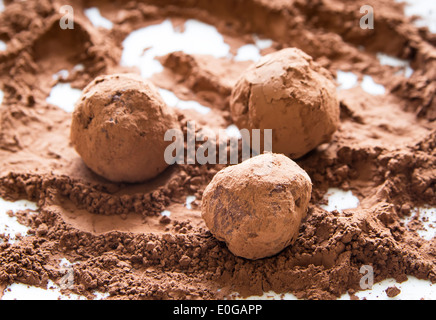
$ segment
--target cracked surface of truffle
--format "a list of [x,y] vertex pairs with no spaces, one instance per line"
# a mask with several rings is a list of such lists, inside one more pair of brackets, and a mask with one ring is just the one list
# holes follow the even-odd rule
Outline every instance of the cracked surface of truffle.
[[237,165],[228,167],[218,172],[204,191],[202,203],[202,216],[208,228],[218,240],[225,241],[230,251],[235,255],[249,259],[258,259],[274,255],[292,243],[296,238],[302,218],[306,215],[308,203],[311,197],[312,183],[306,172],[290,159],[283,155],[266,153],[247,160]]

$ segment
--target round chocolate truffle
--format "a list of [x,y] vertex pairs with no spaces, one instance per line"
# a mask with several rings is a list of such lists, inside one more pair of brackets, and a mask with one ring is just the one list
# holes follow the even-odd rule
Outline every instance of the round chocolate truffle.
[[140,182],[153,178],[163,171],[169,165],[165,162],[164,155],[166,147],[171,143],[164,140],[165,132],[169,129],[181,129],[174,113],[164,102],[153,84],[134,74],[113,74],[115,75],[100,76],[93,80],[84,90],[73,112],[70,138],[74,147],[85,163],[91,170],[109,180],[116,182]]
[[312,185],[308,174],[293,161],[284,155],[270,153],[266,153],[247,160],[237,165],[228,167],[218,172],[206,188],[203,194],[201,209],[203,219],[213,235],[219,240],[224,241],[233,254],[249,259],[259,259],[276,254],[292,243],[297,236],[301,220],[306,214],[309,201],[311,197]]
[[311,57],[300,50],[295,48],[288,48],[264,56],[244,72],[233,89],[230,103],[232,120],[241,129],[248,129],[251,134],[251,129],[261,129],[261,150],[255,150],[262,154],[263,149],[263,129],[272,129],[272,152],[285,154],[294,159],[299,158],[319,145],[329,141],[339,125],[339,107],[334,80],[328,71],[313,61]]

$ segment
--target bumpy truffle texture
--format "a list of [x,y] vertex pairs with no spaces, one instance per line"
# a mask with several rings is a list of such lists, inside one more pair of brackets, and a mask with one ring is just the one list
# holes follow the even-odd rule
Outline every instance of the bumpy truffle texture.
[[[328,71],[315,63],[311,57],[300,50],[295,48],[287,48],[263,57],[244,72],[233,89],[230,103],[232,119],[240,129],[272,129],[273,136],[272,145],[272,151],[276,153],[283,153],[296,160],[321,144],[329,141],[339,125],[339,105],[336,93],[336,87],[332,77]],[[263,139],[261,131],[262,150],[257,150],[259,154],[263,152]]]
[[239,164],[225,168],[216,174],[203,193],[201,209],[203,219],[213,235],[219,240],[224,241],[231,252],[237,256],[253,260],[275,255],[293,242],[297,236],[302,218],[306,215],[308,203],[311,197],[312,185],[308,174],[294,162],[286,156],[272,153],[266,153],[247,160]]
[[114,182],[139,182],[153,178],[163,171],[169,165],[165,162],[164,153],[166,148],[170,142],[164,141],[165,132],[169,129],[180,129],[176,116],[165,104],[153,84],[134,74],[117,74],[113,75],[100,76],[95,79],[85,88],[73,112],[70,139],[74,147],[87,166],[96,173]]

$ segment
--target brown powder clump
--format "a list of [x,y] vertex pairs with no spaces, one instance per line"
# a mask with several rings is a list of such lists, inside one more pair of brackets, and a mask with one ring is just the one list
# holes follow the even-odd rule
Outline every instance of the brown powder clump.
[[169,129],[175,129],[180,128],[174,115],[161,98],[154,85],[138,76],[133,74],[116,74],[114,75],[98,77],[85,88],[73,114],[71,129],[71,142],[86,164],[90,169],[109,180],[119,182],[136,182],[148,180],[158,175],[168,166],[164,158],[164,152],[169,143],[164,140],[165,132]]
[[401,292],[401,290],[395,286],[390,286],[392,287],[388,287],[385,291],[388,297],[391,298],[392,298],[400,294]]
[[211,232],[220,240],[225,241],[230,251],[238,256],[250,259],[259,259],[276,254],[292,243],[296,238],[302,218],[305,217],[312,190],[311,180],[304,170],[284,155],[266,153],[252,158],[237,165],[228,167],[217,173],[203,193],[202,208],[202,216]]
[[288,155],[292,158],[299,158],[322,143],[328,142],[339,125],[339,104],[336,94],[335,85],[329,72],[313,61],[311,57],[297,48],[287,48],[265,56],[247,70],[238,81],[233,91],[230,103],[232,118],[239,128],[254,129],[273,129],[272,151]]

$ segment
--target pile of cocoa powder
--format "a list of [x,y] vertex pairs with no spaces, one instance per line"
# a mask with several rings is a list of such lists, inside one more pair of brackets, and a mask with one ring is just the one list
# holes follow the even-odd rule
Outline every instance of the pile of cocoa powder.
[[[15,243],[0,240],[0,290],[15,282],[45,287],[49,279],[58,284],[64,274],[58,264],[63,257],[74,263],[74,285],[66,290],[92,298],[95,291],[109,293],[109,299],[212,299],[229,297],[233,292],[247,297],[269,291],[294,294],[300,299],[337,299],[342,293],[360,291],[361,265],[373,266],[376,282],[391,277],[403,282],[408,275],[436,282],[436,263],[435,238],[429,241],[420,238],[416,231],[420,227],[419,220],[406,227],[402,221],[415,206],[435,206],[436,164],[436,37],[424,28],[417,28],[403,13],[403,6],[391,0],[324,0],[266,1],[262,0],[184,1],[70,1],[75,13],[74,30],[59,28],[61,0],[5,1],[5,10],[0,15],[0,39],[7,44],[7,50],[0,53],[0,89],[5,92],[0,114],[0,196],[11,200],[26,199],[38,202],[38,213],[16,212],[17,219],[31,229]],[[214,24],[235,52],[237,45],[249,43],[253,33],[273,39],[273,45],[262,54],[288,47],[300,48],[335,75],[337,70],[352,71],[360,76],[369,75],[387,88],[384,95],[372,96],[358,87],[338,92],[341,108],[341,125],[330,143],[325,144],[296,161],[312,178],[313,191],[308,213],[295,243],[274,257],[253,261],[235,257],[207,231],[198,209],[205,186],[224,165],[173,165],[156,179],[143,184],[114,184],[100,178],[86,167],[69,142],[71,114],[45,102],[52,86],[58,82],[51,76],[62,69],[72,70],[65,81],[82,90],[96,75],[138,71],[119,66],[123,40],[133,30],[161,22],[168,17],[176,26],[191,18]],[[240,73],[250,63],[177,52],[160,58],[166,70],[152,78],[157,86],[173,90],[181,99],[195,100],[213,109],[207,118],[189,110],[177,112],[185,134],[187,121],[194,119],[199,127],[224,128],[230,124],[229,99],[231,91]],[[320,207],[327,189],[334,187],[352,191],[361,200],[358,208],[329,212]],[[409,79],[397,74],[397,68],[380,64],[376,57],[378,51],[410,61],[414,72]],[[111,30],[94,27],[83,13],[85,7],[95,6],[114,24]],[[375,13],[375,29],[360,29],[361,5],[372,5]],[[189,210],[184,203],[187,196],[197,197]],[[170,218],[159,214],[164,210],[170,210]],[[72,68],[81,63],[84,70]]]

